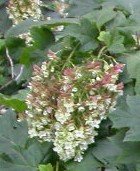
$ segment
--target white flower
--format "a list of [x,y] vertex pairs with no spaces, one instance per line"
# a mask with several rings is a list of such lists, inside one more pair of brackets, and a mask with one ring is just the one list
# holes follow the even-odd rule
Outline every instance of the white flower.
[[72,92],[77,92],[78,90],[75,86],[72,90]]
[[99,81],[102,79],[100,77],[96,77],[96,80]]
[[85,108],[81,106],[79,108],[78,106],[78,111],[82,112],[85,111]]
[[117,91],[117,85],[113,84],[107,84],[103,86],[105,87],[109,90],[115,92]]
[[63,113],[63,111],[56,111],[55,116],[56,120],[60,122],[62,124],[64,124],[69,118],[70,120],[71,114],[69,113]]
[[52,66],[50,70],[50,72],[54,72],[54,67]]
[[33,128],[29,130],[28,129],[28,133],[32,139],[33,136],[34,137],[38,136],[38,132]]
[[47,62],[43,63],[41,67],[42,71],[46,71],[47,70],[47,66],[46,63]]
[[76,80],[77,79],[82,77],[82,74],[80,73],[76,73],[75,76]]
[[80,130],[76,130],[72,133],[74,133],[74,137],[77,138],[84,138],[84,133],[82,129]]
[[47,78],[49,76],[49,72],[48,71],[44,71],[43,73],[45,78]]
[[74,161],[76,161],[81,162],[81,161],[83,158],[84,157],[80,154],[77,154],[74,159]]

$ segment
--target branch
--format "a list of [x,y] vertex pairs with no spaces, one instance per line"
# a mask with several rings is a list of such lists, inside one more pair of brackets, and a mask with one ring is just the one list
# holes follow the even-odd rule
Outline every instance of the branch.
[[13,80],[15,75],[14,72],[14,65],[11,57],[10,57],[8,48],[6,46],[6,55],[8,60],[10,64],[11,70],[11,76]]
[[24,65],[22,65],[20,69],[20,72],[19,73],[14,80],[17,81],[20,77],[22,74],[24,69]]

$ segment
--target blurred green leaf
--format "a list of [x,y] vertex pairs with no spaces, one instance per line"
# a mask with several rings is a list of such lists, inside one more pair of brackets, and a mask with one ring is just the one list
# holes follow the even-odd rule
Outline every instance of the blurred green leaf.
[[17,117],[14,111],[10,110],[8,110],[4,115],[0,116],[0,153],[10,153],[13,147],[14,148],[16,146],[20,146],[24,147],[28,137],[27,130],[27,123],[25,121],[19,122],[17,121],[16,117]]
[[139,148],[140,142],[125,142],[123,141],[125,134],[125,130],[121,130],[115,135],[111,137],[108,137],[104,139],[100,140],[97,142],[95,147],[94,147],[92,152],[93,154],[96,158],[97,159],[104,164],[104,166],[108,168],[112,168],[113,166],[117,166],[118,169],[121,166],[126,164],[127,165],[135,164],[140,162],[139,155],[140,155],[140,151]]
[[28,32],[32,27],[47,26],[49,27],[52,26],[66,25],[77,23],[79,23],[79,20],[77,19],[55,19],[44,21],[34,21],[30,19],[28,19],[18,24],[17,26],[13,27],[7,31],[6,35],[5,36],[6,38],[10,37],[14,37],[20,35],[20,34]]
[[109,7],[105,7],[100,10],[97,10],[95,14],[95,16],[96,24],[99,30],[100,30],[102,26],[106,23],[110,21],[114,18],[115,18],[116,14],[116,13],[113,8],[112,6],[107,6]]
[[36,27],[31,29],[31,33],[33,40],[33,45],[35,48],[44,49],[48,48],[49,47],[54,43],[55,39],[53,34],[50,30],[45,27]]
[[115,54],[120,53],[121,53],[125,51],[126,50],[124,46],[124,36],[118,33],[120,32],[116,31],[108,32],[103,31],[101,32],[100,33],[100,34],[98,38],[100,41],[105,42],[103,43],[107,46],[108,50],[112,53],[117,53]]
[[80,42],[82,46],[81,45],[81,50],[83,51],[87,51],[92,49],[96,49],[98,46],[97,36],[98,32],[96,26],[90,22],[86,19],[82,19],[80,23],[80,25],[76,24],[71,25],[66,27],[65,31],[64,32],[64,36],[71,36],[77,38]]
[[6,3],[7,0],[0,0],[0,35],[3,36],[4,36],[5,32],[12,26],[12,23],[8,16],[7,11],[6,13],[6,9],[4,3]]
[[113,122],[115,128],[129,128],[124,139],[124,141],[140,141],[140,131],[139,133],[140,125],[140,112],[139,114],[140,108],[140,96],[138,95],[136,96],[128,96],[126,100],[126,105],[118,106],[116,110],[109,115],[110,118]]
[[7,96],[3,94],[0,94],[0,105],[5,105],[14,109],[18,112],[23,112],[27,107],[25,101],[24,101],[20,99],[20,101],[17,97],[19,96],[12,96],[14,97]]
[[129,76],[129,78],[136,79],[135,84],[135,92],[138,94],[140,94],[140,74],[139,76],[140,70],[140,66],[139,68],[140,64],[140,51],[135,52],[137,53],[128,54],[126,59],[127,61],[127,65],[126,65]]
[[93,0],[85,0],[87,1],[83,0],[73,0],[69,1],[69,8],[65,11],[68,12],[69,17],[76,17],[74,16],[78,17],[87,13],[97,8],[98,6],[99,8],[99,3],[97,1]]
[[28,140],[28,133],[26,120],[21,122],[17,121],[16,115],[12,110],[8,110],[4,115],[0,116],[0,167],[0,171],[38,171],[38,166],[40,162],[46,162],[50,161],[52,153],[51,147],[51,143],[41,143],[35,140],[36,139],[30,140]]
[[46,164],[48,165],[39,165],[39,171],[53,171],[53,168],[51,164]]
[[[23,148],[21,147],[17,147],[13,148],[11,152],[6,154],[2,154],[0,157],[0,171],[20,171],[18,170],[25,171],[38,171],[38,166],[39,164],[44,158],[45,157],[50,155],[49,152],[50,145],[48,144],[46,144],[46,148],[42,148],[41,144],[39,142],[35,141],[33,143],[28,145],[28,146]],[[47,163],[47,160],[46,161]]]
[[0,50],[5,44],[5,40],[4,39],[0,39]]
[[92,150],[90,147],[84,156],[84,159],[80,162],[79,163],[77,162],[71,161],[66,163],[66,165],[65,165],[68,171],[88,171],[86,170],[91,171],[97,171],[97,167],[98,168],[102,166],[102,163],[101,163],[97,160],[96,159],[92,154]]

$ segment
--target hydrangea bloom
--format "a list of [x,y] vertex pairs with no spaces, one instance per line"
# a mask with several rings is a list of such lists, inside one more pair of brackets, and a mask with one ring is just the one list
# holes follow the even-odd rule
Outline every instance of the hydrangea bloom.
[[[35,20],[39,20],[40,19],[42,15],[40,7],[41,3],[41,1],[39,0],[10,0],[8,5],[7,8],[7,13],[9,14],[9,18],[12,20],[13,24],[13,25],[17,25],[20,22],[26,19],[31,18]],[[18,36],[21,38],[26,40],[26,44],[29,45],[31,44],[32,40],[30,33],[31,32],[25,33],[24,33]]]
[[79,162],[82,160],[84,152],[88,147],[89,144],[94,143],[96,134],[98,136],[98,129],[100,124],[103,119],[106,119],[108,112],[114,110],[115,105],[117,97],[122,94],[123,84],[121,83],[116,83],[119,73],[122,72],[124,65],[119,63],[115,64],[110,64],[99,59],[94,58],[93,60],[85,61],[85,64],[75,65],[72,67],[65,67],[62,70],[63,63],[61,59],[57,58],[54,58],[48,62],[43,62],[41,67],[34,66],[34,70],[32,80],[29,85],[30,91],[28,95],[27,100],[28,110],[26,111],[27,115],[27,119],[29,126],[29,133],[30,137],[37,137],[43,141],[52,141],[54,146],[53,150],[57,152],[60,157],[60,159],[66,161],[70,159],[74,158],[74,160]]
[[40,6],[41,1],[39,0],[10,0],[7,8],[7,11],[9,15],[9,18],[12,19],[14,25],[15,25],[24,20],[30,17],[32,17],[34,19],[38,19],[36,20],[40,19],[41,15],[41,11],[39,6]]

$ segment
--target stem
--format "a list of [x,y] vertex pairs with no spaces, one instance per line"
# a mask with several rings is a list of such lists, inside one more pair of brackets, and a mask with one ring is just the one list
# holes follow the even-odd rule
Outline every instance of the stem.
[[101,171],[105,171],[105,167],[103,167],[102,166]]
[[101,49],[98,54],[97,58],[99,59],[103,53],[106,49],[106,46],[105,46],[102,48]]
[[74,54],[80,43],[78,43],[72,51],[68,57],[65,63],[62,68],[62,72],[66,66],[67,63],[71,61],[70,60]]
[[136,41],[138,48],[140,44],[139,43],[139,36],[137,32],[136,32],[135,36],[136,34]]
[[57,160],[56,165],[56,170],[54,171],[59,171],[59,162]]
[[10,56],[8,48],[6,46],[6,55],[10,65],[11,71],[11,76],[13,80],[14,78],[15,75],[14,74],[14,65],[11,57]]
[[24,69],[24,65],[22,65],[20,69],[19,73],[16,77],[15,80],[16,81],[19,79],[22,74]]
[[116,60],[111,56],[109,56],[105,54],[104,55],[110,59],[116,64],[117,64]]

